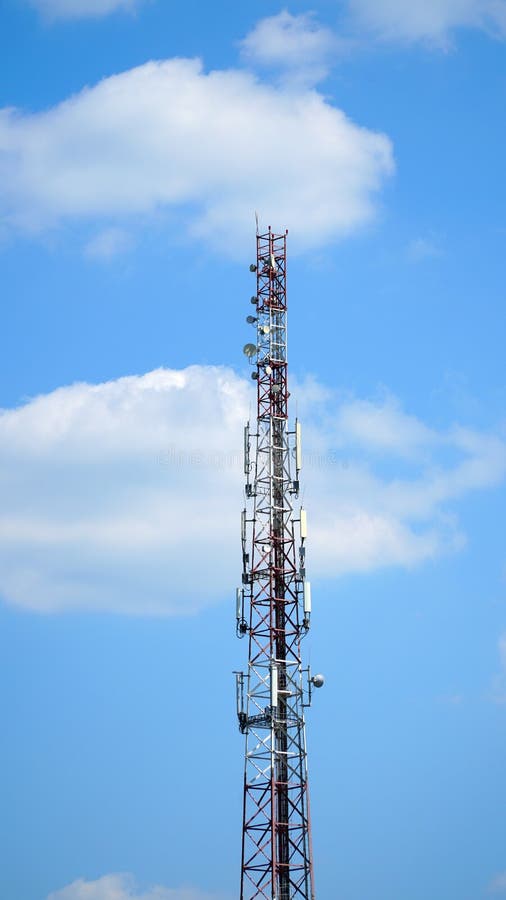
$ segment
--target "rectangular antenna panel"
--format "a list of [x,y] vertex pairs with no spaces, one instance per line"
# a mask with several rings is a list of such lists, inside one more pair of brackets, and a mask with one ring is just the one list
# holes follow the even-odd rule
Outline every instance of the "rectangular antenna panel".
[[298,473],[302,467],[302,461],[301,438],[301,426],[300,422],[296,419],[295,430],[295,445],[296,465],[296,469]]
[[311,614],[311,586],[309,581],[304,581],[304,612],[307,616]]
[[248,421],[244,428],[244,474],[248,475],[250,471],[250,426]]
[[301,508],[300,511],[300,531],[301,539],[307,538],[307,514],[305,509]]
[[278,670],[276,665],[271,665],[271,707],[277,707],[278,703]]

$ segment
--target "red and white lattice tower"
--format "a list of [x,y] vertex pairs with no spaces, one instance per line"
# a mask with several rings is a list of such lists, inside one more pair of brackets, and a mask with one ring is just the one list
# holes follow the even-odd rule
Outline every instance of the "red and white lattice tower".
[[310,703],[312,687],[323,685],[323,676],[311,676],[308,668],[302,668],[301,639],[309,629],[311,610],[310,586],[305,576],[306,513],[297,504],[301,463],[300,423],[290,431],[288,419],[286,261],[286,234],[276,235],[270,231],[257,236],[257,263],[249,268],[256,273],[255,315],[247,318],[256,328],[256,341],[243,348],[254,368],[252,375],[257,384],[257,417],[255,426],[246,425],[244,444],[247,507],[242,514],[242,540],[243,562],[242,587],[237,590],[237,636],[249,638],[248,671],[236,673],[239,726],[246,740],[240,900],[263,898],[270,900],[315,900],[314,891],[304,710]]

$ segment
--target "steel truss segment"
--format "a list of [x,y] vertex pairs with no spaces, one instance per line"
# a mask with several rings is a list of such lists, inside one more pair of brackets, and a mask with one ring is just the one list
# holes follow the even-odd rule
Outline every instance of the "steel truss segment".
[[257,405],[256,427],[246,429],[245,471],[248,479],[247,494],[250,511],[244,515],[243,538],[245,597],[248,603],[247,625],[249,649],[246,706],[240,717],[240,725],[245,734],[245,774],[240,900],[314,900],[304,712],[304,689],[300,642],[307,629],[303,606],[302,550],[297,552],[293,496],[298,494],[298,469],[292,473],[296,448],[293,430],[288,427],[289,402],[287,352],[286,234],[276,235],[270,230],[257,236],[256,289],[257,357],[256,361]]

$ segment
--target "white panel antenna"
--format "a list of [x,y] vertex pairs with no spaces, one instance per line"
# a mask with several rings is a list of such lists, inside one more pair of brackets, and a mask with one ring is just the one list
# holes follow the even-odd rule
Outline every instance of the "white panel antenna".
[[273,664],[271,667],[271,707],[277,707],[278,703],[278,670],[277,665]]
[[248,422],[244,428],[244,474],[249,475],[250,471],[250,426]]
[[300,471],[302,467],[302,459],[301,436],[301,426],[300,422],[296,419],[295,428],[295,448],[296,464],[297,476]]
[[311,607],[311,586],[309,581],[304,581],[304,613],[307,617],[310,615],[312,610]]

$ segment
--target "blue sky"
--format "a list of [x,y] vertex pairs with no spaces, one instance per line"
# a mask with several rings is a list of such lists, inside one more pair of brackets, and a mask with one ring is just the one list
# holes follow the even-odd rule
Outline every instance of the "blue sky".
[[289,340],[293,407],[303,422],[305,503],[309,513],[308,568],[313,585],[313,629],[305,649],[309,662],[328,679],[308,716],[317,900],[478,900],[506,894],[505,846],[506,570],[504,527],[506,456],[504,346],[506,3],[502,0],[363,0],[241,4],[131,0],[4,0],[0,13],[0,228],[2,351],[0,358],[0,672],[4,738],[0,747],[1,897],[7,900],[232,900],[238,893],[243,742],[237,730],[232,670],[244,666],[246,647],[234,639],[234,593],[240,571],[241,430],[252,404],[250,373],[240,350],[247,340],[255,219],[289,233]]

